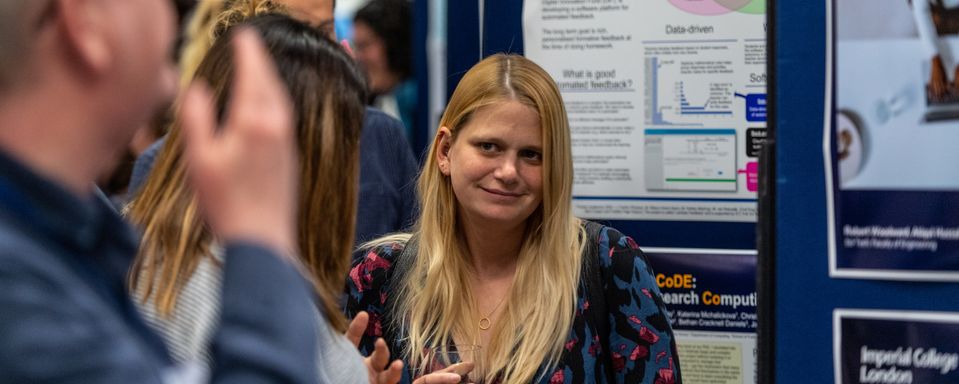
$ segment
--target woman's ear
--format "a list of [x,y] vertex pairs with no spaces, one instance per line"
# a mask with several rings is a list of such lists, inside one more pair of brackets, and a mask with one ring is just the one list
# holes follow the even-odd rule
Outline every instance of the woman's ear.
[[452,143],[452,135],[451,130],[447,127],[443,126],[438,131],[435,139],[437,164],[441,173],[446,176],[450,176],[450,158],[449,156]]

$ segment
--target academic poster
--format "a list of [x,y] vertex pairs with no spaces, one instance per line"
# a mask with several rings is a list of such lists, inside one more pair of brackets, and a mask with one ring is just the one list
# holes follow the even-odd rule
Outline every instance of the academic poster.
[[684,382],[692,383],[733,384],[756,384],[756,329],[757,325],[756,262],[756,251],[644,248],[644,252],[649,260],[668,312],[676,339]]
[[934,1],[926,0],[830,0],[827,39],[828,47],[824,151],[827,188],[830,276],[843,278],[959,281],[959,114],[959,0]]
[[527,0],[524,4],[524,54],[545,68],[560,86],[571,125],[574,169],[574,209],[579,217],[632,220],[755,222],[759,149],[766,136],[766,58],[765,0],[586,0],[582,1]]

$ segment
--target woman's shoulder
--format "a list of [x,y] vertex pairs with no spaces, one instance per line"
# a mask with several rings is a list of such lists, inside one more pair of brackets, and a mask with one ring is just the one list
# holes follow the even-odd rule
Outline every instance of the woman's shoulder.
[[394,235],[372,241],[361,246],[362,252],[360,257],[355,259],[349,273],[349,284],[351,289],[358,293],[362,293],[372,290],[381,290],[389,282],[396,265],[404,251],[409,240],[409,235]]
[[[640,267],[644,270],[649,270],[648,261],[639,246],[631,237],[612,227],[594,222],[583,220],[583,224],[586,234],[589,240],[584,248],[584,256],[588,258],[583,262],[598,263],[602,270],[604,275],[610,278],[615,276],[622,279],[628,277],[634,269]],[[588,261],[591,258],[598,261]]]
[[639,250],[639,245],[630,237],[613,227],[599,223],[587,220],[582,220],[582,226],[583,226],[590,245],[596,245],[600,250],[623,249],[630,249]]
[[386,267],[386,264],[391,264],[395,262],[405,250],[410,238],[410,234],[395,234],[385,236],[363,244],[359,247],[361,256],[354,260],[354,267],[365,264],[371,267],[380,268]]

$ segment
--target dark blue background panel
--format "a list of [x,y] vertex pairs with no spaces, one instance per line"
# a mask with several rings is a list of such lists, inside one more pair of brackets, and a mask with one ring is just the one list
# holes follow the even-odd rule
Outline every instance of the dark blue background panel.
[[774,55],[772,61],[775,85],[770,97],[777,148],[776,159],[775,194],[775,276],[762,276],[774,279],[775,338],[775,384],[833,383],[832,314],[835,308],[957,311],[959,306],[954,298],[959,294],[959,286],[954,284],[831,279],[828,275],[826,189],[823,155],[824,99],[826,84],[826,2],[778,1],[771,7],[770,26],[773,30]]

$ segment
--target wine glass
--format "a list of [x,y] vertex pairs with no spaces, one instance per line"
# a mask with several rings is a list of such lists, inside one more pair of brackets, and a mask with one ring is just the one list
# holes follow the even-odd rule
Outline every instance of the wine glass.
[[450,345],[443,345],[431,348],[426,351],[424,374],[442,371],[457,364],[465,363],[458,368],[453,368],[453,372],[461,374],[463,378],[462,383],[468,383],[483,384],[485,371],[481,367],[480,363],[482,359],[481,350],[481,346],[469,344],[452,344]]

